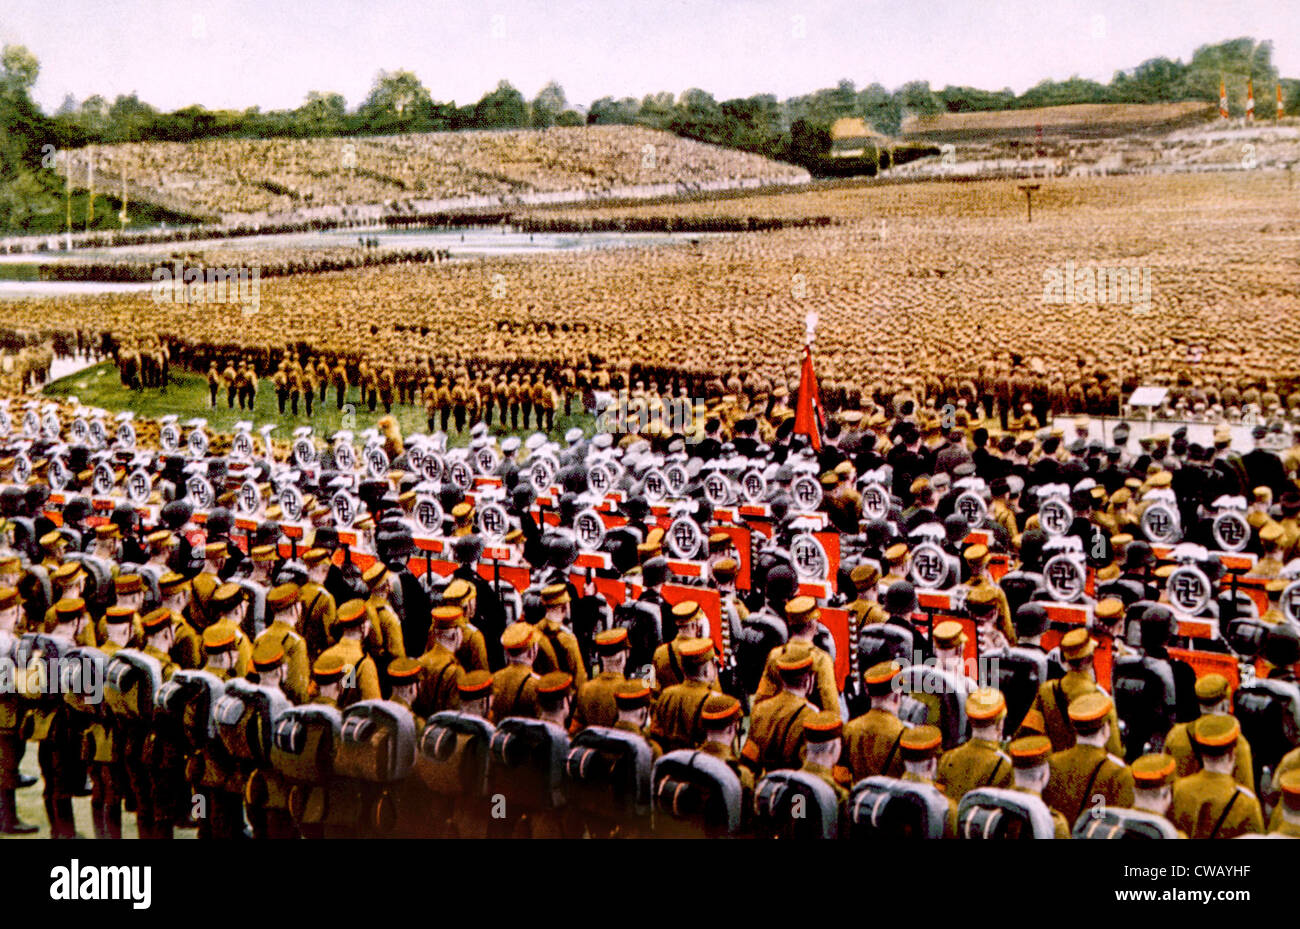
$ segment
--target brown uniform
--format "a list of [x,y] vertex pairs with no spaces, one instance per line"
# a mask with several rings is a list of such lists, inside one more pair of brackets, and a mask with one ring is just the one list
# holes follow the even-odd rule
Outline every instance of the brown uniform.
[[753,706],[749,733],[741,752],[743,761],[759,771],[800,767],[803,726],[802,722],[817,712],[817,708],[807,699],[786,690]]
[[842,759],[856,780],[877,775],[900,777],[904,770],[899,744],[906,727],[897,716],[881,710],[873,709],[849,722],[844,726]]

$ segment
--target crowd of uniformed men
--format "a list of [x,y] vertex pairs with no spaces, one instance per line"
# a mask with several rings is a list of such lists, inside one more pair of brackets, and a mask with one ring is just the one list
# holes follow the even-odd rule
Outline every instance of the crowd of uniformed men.
[[[123,808],[134,811],[139,836],[170,837],[177,828],[197,827],[200,836],[445,835],[640,835],[704,817],[715,834],[790,834],[778,784],[825,805],[839,835],[889,828],[878,814],[893,798],[939,808],[943,836],[993,830],[990,817],[957,817],[962,798],[976,790],[1005,817],[1049,817],[1058,839],[1098,821],[1135,829],[1122,810],[1191,838],[1300,833],[1300,734],[1283,724],[1300,713],[1300,633],[1280,602],[1300,540],[1299,453],[1268,448],[1269,428],[1256,430],[1257,449],[1241,456],[1225,431],[1203,446],[1178,433],[1143,437],[1133,451],[1123,426],[1108,446],[1088,437],[1087,423],[1041,425],[1028,409],[1005,430],[963,407],[949,424],[908,397],[884,410],[839,409],[814,452],[784,402],[754,407],[735,394],[709,404],[702,439],[688,444],[659,425],[638,434],[564,437],[551,520],[543,519],[517,438],[494,450],[510,527],[490,541],[476,527],[477,501],[449,481],[437,487],[454,574],[417,579],[413,510],[421,478],[407,470],[409,445],[390,433],[391,473],[360,488],[380,558],[362,572],[323,501],[338,471],[327,448],[318,471],[293,475],[306,494],[304,538],[287,551],[279,505],[265,507],[247,532],[235,528],[233,470],[208,462],[219,498],[200,524],[172,456],[158,455],[152,508],[110,497],[110,519],[96,518],[83,470],[52,507],[40,442],[28,484],[15,484],[13,457],[0,461],[0,653],[15,659],[0,705],[0,832],[33,832],[18,814],[16,791],[41,789],[51,835],[74,836],[73,798],[89,793],[96,836],[120,836]],[[569,753],[565,775],[513,793],[509,777],[448,791],[411,768],[367,781],[356,765],[297,777],[195,724],[191,705],[168,718],[161,693],[154,708],[49,698],[32,656],[68,655],[79,646],[158,668],[161,681],[213,681],[244,701],[243,678],[275,708],[384,706],[421,737],[419,756],[445,760],[443,734],[459,749],[486,731],[494,766],[520,763],[506,743],[587,746],[611,783],[627,765],[677,752],[673,778],[655,783],[654,817],[632,803],[596,814],[580,800],[591,765]],[[1222,653],[1229,624],[1246,619],[1262,629],[1239,686],[1252,687],[1256,658],[1277,702],[1267,746],[1247,742],[1232,682],[1171,657],[1180,618],[1163,587],[1170,572],[1144,534],[1143,511],[1170,500],[1214,590],[1199,618],[1214,620]],[[948,555],[947,574],[932,586],[962,593],[954,609],[975,621],[982,658],[1034,655],[1042,670],[1025,696],[1009,679],[968,672],[960,623],[923,621],[909,555],[927,539]],[[619,463],[615,512],[626,521],[604,534],[609,566],[594,573],[641,591],[619,605],[578,569],[574,517],[590,498],[589,465],[611,458]],[[800,473],[818,478],[827,528],[839,534],[843,559],[829,599],[803,595],[789,543],[808,523],[790,491]],[[678,577],[644,480],[666,462],[681,462],[691,477],[679,494],[706,538],[701,579]],[[742,559],[702,495],[700,480],[716,470],[733,479],[753,467],[765,475],[767,516],[753,519],[748,588],[737,589]],[[1051,627],[1042,564],[1070,536],[1095,577],[1087,625],[1068,629],[1049,653],[1041,644]],[[1271,609],[1253,614],[1212,552],[1210,517],[1231,497],[1240,497],[1256,576],[1264,579]],[[1125,719],[1098,680],[1093,659],[1103,643],[1113,656],[1148,660]],[[842,688],[835,673],[836,642],[820,619],[826,606],[848,607],[850,670]],[[1053,535],[1039,525],[1040,489],[1065,484],[1074,521]],[[528,584],[519,598],[482,571],[485,541],[506,550],[494,564],[527,566]],[[379,712],[352,732],[378,745],[370,764],[381,768],[402,750],[401,726],[384,740]],[[938,667],[951,698],[925,701],[904,683],[914,665]],[[717,590],[723,611],[712,623],[697,599],[663,596],[672,582]],[[983,494],[988,512],[975,527],[953,506],[960,487]],[[865,482],[882,484],[890,499],[887,515],[863,514]],[[1004,554],[1020,587],[994,581],[989,563]],[[39,758],[39,788],[19,771],[26,750]],[[1155,678],[1169,686],[1144,693],[1170,711],[1145,713],[1142,688]],[[478,427],[475,447],[496,447]],[[989,543],[966,545],[972,527]]]

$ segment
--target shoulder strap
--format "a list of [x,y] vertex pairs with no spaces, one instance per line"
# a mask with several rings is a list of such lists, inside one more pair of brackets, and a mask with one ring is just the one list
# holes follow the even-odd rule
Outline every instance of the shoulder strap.
[[557,669],[568,673],[572,673],[573,669],[569,667],[569,656],[567,652],[559,638],[559,630],[554,631],[545,631],[543,633],[551,644],[555,654]]
[[1062,706],[1063,694],[1063,688],[1060,677],[1053,681],[1052,686],[1055,706],[1063,724],[1067,731],[1073,732],[1073,726],[1068,715],[1068,701],[1066,701],[1066,706]]
[[324,588],[320,587],[305,611],[305,615],[310,616],[313,612],[316,605],[326,592]]
[[880,774],[884,776],[888,776],[888,771],[899,746],[902,738],[906,731],[906,727],[900,729],[899,733],[894,741],[881,769]]
[[441,709],[447,674],[448,669],[455,669],[458,665],[454,658],[448,660],[439,673],[431,695],[437,707]]
[[693,717],[689,732],[686,735],[694,741],[694,734],[698,731],[700,720],[702,716],[703,708],[711,694],[707,692],[699,702]]
[[532,677],[531,672],[523,677],[514,694],[511,704],[511,710],[517,710],[517,706],[523,690]]
[[673,646],[672,639],[666,645],[670,665],[678,683],[685,680],[677,655]]
[[1208,838],[1212,839],[1216,838],[1219,831],[1229,814],[1236,801],[1242,792],[1240,786],[1234,785],[1234,791],[1232,796],[1224,808]]
[[788,717],[781,731],[780,736],[772,739],[768,745],[765,753],[765,760],[772,755],[774,749],[781,752],[784,749],[785,741],[794,722],[809,708],[809,704],[805,702],[797,711]]
[[1003,757],[1000,752],[997,757],[997,761],[991,773],[985,782],[985,785],[994,785],[996,781],[1004,760],[1004,755]]

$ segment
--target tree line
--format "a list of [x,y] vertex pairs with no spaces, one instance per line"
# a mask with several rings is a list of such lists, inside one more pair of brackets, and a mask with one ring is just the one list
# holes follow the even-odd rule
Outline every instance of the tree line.
[[[21,45],[4,48],[0,87],[0,228],[28,228],[14,212],[17,201],[37,199],[53,183],[42,157],[46,145],[67,148],[119,142],[178,141],[213,138],[288,138],[622,124],[665,130],[690,139],[748,151],[823,172],[831,144],[830,126],[841,117],[858,117],[881,133],[896,137],[906,116],[1039,107],[1080,103],[1217,102],[1220,79],[1227,79],[1232,112],[1244,113],[1246,77],[1255,79],[1258,116],[1273,115],[1272,88],[1279,75],[1272,62],[1272,42],[1245,37],[1197,48],[1188,62],[1160,57],[1116,73],[1107,85],[1075,76],[1063,81],[1044,80],[1023,93],[958,86],[933,89],[927,81],[911,81],[891,91],[878,83],[859,89],[851,79],[806,95],[781,100],[769,93],[720,101],[703,89],[648,94],[641,98],[603,96],[585,108],[571,103],[558,83],[550,82],[531,100],[505,80],[475,103],[439,102],[411,70],[380,71],[367,98],[353,109],[339,92],[313,91],[293,110],[211,110],[195,105],[164,113],[130,93],[110,101],[98,94],[79,101],[69,95],[54,113],[46,116],[28,95],[40,69],[36,58]],[[1300,80],[1283,80],[1286,112],[1300,111]],[[106,209],[104,223],[114,219]]]

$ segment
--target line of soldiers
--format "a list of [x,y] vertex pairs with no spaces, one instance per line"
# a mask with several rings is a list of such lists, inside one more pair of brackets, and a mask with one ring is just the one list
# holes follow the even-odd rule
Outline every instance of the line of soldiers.
[[[248,587],[220,579],[227,543],[208,544],[203,569],[191,582],[171,571],[157,578],[162,605],[142,613],[147,590],[140,574],[119,574],[111,582],[114,600],[97,619],[87,603],[89,577],[81,562],[66,560],[50,573],[60,597],[47,609],[34,650],[23,651],[23,603],[16,587],[0,587],[0,649],[17,684],[0,704],[0,829],[13,835],[35,831],[16,817],[17,766],[27,741],[36,741],[47,814],[54,837],[73,836],[71,798],[89,792],[96,837],[121,837],[123,804],[134,809],[141,837],[170,837],[177,826],[197,825],[201,837],[255,836],[436,835],[629,836],[647,834],[650,821],[630,805],[609,814],[597,805],[538,803],[519,794],[522,811],[511,812],[511,780],[495,781],[507,812],[493,815],[491,797],[464,783],[464,803],[413,768],[374,783],[318,768],[323,784],[289,774],[255,751],[242,757],[230,738],[196,735],[187,714],[198,712],[192,700],[170,706],[164,685],[195,670],[252,704],[228,683],[247,678],[281,714],[294,707],[362,708],[384,702],[403,708],[413,731],[443,736],[469,716],[509,732],[523,720],[541,720],[564,746],[584,744],[583,733],[620,732],[653,761],[672,752],[722,761],[703,782],[737,794],[741,818],[726,834],[784,834],[793,814],[762,800],[774,773],[800,772],[809,803],[831,804],[832,834],[905,834],[979,838],[982,811],[993,809],[1037,837],[1076,838],[1092,829],[1145,828],[1158,820],[1170,837],[1225,838],[1266,831],[1264,809],[1255,793],[1251,751],[1233,714],[1229,681],[1214,673],[1195,682],[1199,716],[1167,732],[1162,750],[1124,763],[1114,702],[1096,683],[1092,662],[1096,643],[1086,629],[1065,634],[1058,650],[1062,676],[1043,682],[1022,722],[1012,732],[1004,693],[970,683],[963,702],[970,733],[948,746],[940,725],[916,721],[916,696],[900,685],[907,668],[892,658],[862,672],[870,709],[844,722],[835,685],[822,695],[830,656],[795,632],[817,624],[820,612],[811,597],[794,597],[785,606],[792,637],[770,653],[747,720],[740,699],[722,692],[716,644],[698,635],[707,621],[697,601],[682,601],[670,609],[678,635],[657,648],[650,680],[626,677],[631,646],[627,628],[612,627],[594,635],[595,668],[589,669],[571,629],[572,603],[566,583],[543,586],[523,618],[500,633],[500,661],[489,660],[471,582],[454,579],[430,614],[429,635],[418,657],[406,655],[399,619],[386,599],[389,570],[379,563],[364,574],[372,596],[336,604],[324,585],[330,562],[324,549],[303,553],[312,578],[269,588],[257,623]],[[49,698],[50,655],[72,660],[80,649],[96,649],[130,669],[155,665],[149,710],[133,705],[121,672],[106,685],[117,695],[108,714],[93,702]],[[1300,836],[1300,748],[1284,757],[1273,776],[1278,798],[1268,830]],[[216,702],[205,709],[243,738],[268,722],[280,734],[284,717],[270,711],[251,728]],[[937,816],[890,823],[889,803],[909,808],[919,796]],[[661,797],[665,832],[700,819]],[[0,572],[22,585],[22,567],[9,555]],[[951,632],[939,627],[933,643],[940,660]],[[1035,832],[1035,815],[1050,816],[1051,834]],[[335,732],[334,758],[345,748]],[[575,775],[573,793],[588,782]]]
[[[323,356],[299,358],[291,352],[281,359],[269,378],[276,397],[279,416],[299,417],[299,408],[310,419],[316,402],[325,403],[328,390],[333,389],[336,409],[343,410],[350,388],[356,386],[360,402],[374,413],[381,404],[388,414],[395,404],[423,406],[430,432],[449,430],[453,424],[460,433],[480,422],[492,427],[494,420],[513,431],[535,427],[548,432],[554,429],[554,419],[562,392],[565,415],[570,415],[577,397],[571,370],[562,385],[537,372],[472,376],[464,370],[454,375],[431,374],[428,369],[399,372],[390,364],[373,365],[363,359],[352,371],[340,359],[332,367]],[[255,363],[249,357],[227,360],[224,367],[214,358],[207,369],[210,408],[216,408],[224,390],[227,407],[253,410],[259,384]]]
[[[1054,810],[1074,832],[1146,829],[1219,837],[1288,823],[1296,743],[1256,737],[1259,719],[1300,709],[1295,683],[1300,637],[1283,601],[1297,515],[1294,461],[1265,447],[1237,457],[1225,435],[1210,449],[1153,435],[1139,455],[1022,422],[1010,442],[970,420],[948,431],[916,410],[890,421],[846,411],[815,453],[793,434],[789,410],[749,411],[739,401],[713,409],[699,444],[665,433],[565,438],[552,525],[542,519],[512,443],[498,463],[510,521],[507,561],[532,568],[519,600],[478,574],[483,542],[474,534],[475,502],[447,484],[445,534],[458,567],[446,584],[414,578],[409,550],[346,577],[328,507],[312,506],[313,546],[283,564],[273,519],[243,548],[232,543],[230,521],[209,512],[204,542],[188,540],[187,518],[141,529],[132,518],[89,530],[69,502],[63,523],[101,564],[65,550],[68,533],[29,530],[0,575],[19,601],[11,634],[43,654],[113,642],[158,662],[158,694],[182,672],[201,671],[221,684],[220,736],[155,725],[160,790],[148,793],[111,773],[112,752],[71,747],[104,719],[67,701],[22,712],[17,742],[37,741],[52,831],[69,834],[71,797],[88,786],[105,835],[117,831],[116,798],[131,802],[146,834],[165,834],[194,815],[203,834],[318,834],[446,831],[453,816],[436,813],[447,794],[436,748],[447,737],[457,760],[486,755],[475,815],[456,828],[536,835],[633,834],[699,818],[654,787],[654,815],[596,804],[592,772],[652,768],[689,798],[715,797],[744,822],[710,820],[706,830],[787,833],[797,827],[793,795],[823,811],[824,834],[910,829],[933,835],[932,819],[893,821],[891,798],[912,797],[941,814],[938,834],[996,834],[1016,820],[1032,833],[1060,831]],[[1169,656],[1179,625],[1140,513],[1162,500],[1180,515],[1183,538],[1210,541],[1217,498],[1254,484],[1243,517],[1271,609],[1253,613],[1216,557],[1194,555],[1213,589],[1198,617],[1218,624],[1218,645],[1267,671],[1236,689]],[[662,591],[673,576],[664,528],[651,513],[646,476],[669,461],[692,465],[688,480],[761,468],[768,516],[751,526],[750,589],[736,590],[740,561],[695,482],[683,489],[706,543],[699,585],[717,591],[724,611],[711,620],[692,599],[670,604]],[[640,587],[640,595],[615,605],[572,569],[578,552],[575,521],[594,459],[617,460],[620,526],[605,533],[606,577]],[[325,787],[286,774],[250,733],[279,732],[279,714],[330,704],[342,713]],[[978,631],[980,654],[1038,667],[1026,700],[1022,677],[966,671],[961,624],[922,621],[911,556],[927,540],[951,557],[929,586],[953,592]],[[789,544],[808,522],[791,495],[795,476],[817,475],[827,521],[841,536],[841,574],[823,603],[803,595]],[[1096,596],[1078,596],[1093,618],[1048,653],[1043,563],[1061,547],[1076,548],[1097,577]],[[391,484],[367,503],[376,526],[409,525],[416,492],[397,454]],[[842,690],[834,674],[836,645],[819,611],[842,603],[849,613],[849,674]],[[1033,506],[1049,485],[1066,484],[1073,520],[1047,528]],[[415,761],[398,769],[360,751],[388,728]],[[1092,661],[1100,640],[1136,665],[1116,663],[1114,698],[1099,689]],[[113,698],[113,721],[125,747],[143,729],[126,699]],[[15,517],[37,525],[45,506],[38,469]],[[984,495],[988,511],[975,526],[953,499],[965,488]],[[862,492],[875,483],[889,498],[885,516],[865,517]],[[1239,622],[1261,635],[1251,653],[1230,637]],[[1039,804],[999,791],[1038,784]],[[995,581],[992,555],[1008,556],[1012,572]],[[964,543],[972,528],[988,534],[988,545]],[[1171,804],[1140,798],[1139,782]],[[500,793],[508,811],[498,819],[490,807]],[[1263,717],[1241,694],[1268,701]],[[151,561],[155,570],[112,570]]]

